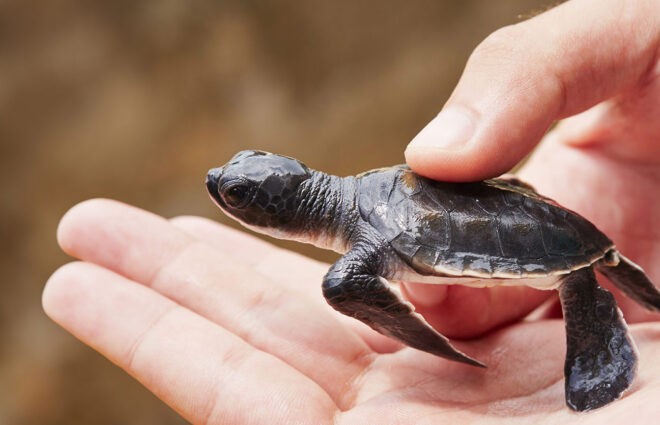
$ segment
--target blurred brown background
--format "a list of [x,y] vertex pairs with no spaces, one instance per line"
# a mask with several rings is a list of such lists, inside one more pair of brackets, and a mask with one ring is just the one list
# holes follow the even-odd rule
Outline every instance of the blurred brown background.
[[[454,85],[471,50],[490,32],[551,3],[543,0],[465,1],[414,0],[294,1],[223,1],[185,0],[89,2],[0,0],[0,268],[0,424],[176,424],[185,422],[123,372],[49,321],[41,311],[40,294],[48,275],[69,259],[59,251],[54,237],[58,219],[72,205],[90,197],[109,197],[128,202],[165,216],[197,214],[230,223],[208,200],[203,183],[206,170],[224,162],[240,149],[257,148],[295,156],[312,167],[343,175],[402,161],[405,144],[437,113]],[[328,254],[287,243],[321,259],[331,258]]]

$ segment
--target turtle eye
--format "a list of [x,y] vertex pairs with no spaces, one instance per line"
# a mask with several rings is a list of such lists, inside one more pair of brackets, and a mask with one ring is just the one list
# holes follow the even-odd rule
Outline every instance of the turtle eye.
[[232,207],[237,208],[243,207],[249,199],[250,190],[249,186],[243,183],[239,183],[237,184],[232,184],[222,190],[222,194],[224,199],[226,203]]

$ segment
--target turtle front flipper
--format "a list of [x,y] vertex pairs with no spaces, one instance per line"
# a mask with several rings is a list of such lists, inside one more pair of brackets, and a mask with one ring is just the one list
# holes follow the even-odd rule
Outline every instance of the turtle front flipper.
[[334,264],[324,278],[323,285],[323,293],[328,303],[338,311],[361,321],[382,334],[394,338],[411,347],[451,360],[485,368],[485,365],[455,349],[444,336],[433,329],[420,314],[414,312],[414,307],[390,288],[386,280],[376,274],[375,269],[379,255],[376,249],[369,247],[356,246]]
[[565,368],[565,378],[566,404],[575,411],[586,411],[601,407],[619,398],[632,382],[636,371],[637,361],[635,346],[628,334],[627,325],[623,319],[612,294],[598,285],[592,267],[571,272],[563,279],[559,292],[566,327],[567,349]]

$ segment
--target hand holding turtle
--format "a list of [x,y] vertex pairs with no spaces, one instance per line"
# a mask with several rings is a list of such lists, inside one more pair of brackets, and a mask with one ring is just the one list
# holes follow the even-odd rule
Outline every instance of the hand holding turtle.
[[404,349],[352,319],[337,314],[323,301],[318,285],[328,266],[273,246],[250,236],[202,218],[186,217],[168,220],[114,201],[94,200],[81,203],[66,214],[58,230],[58,241],[66,252],[83,260],[63,266],[50,278],[43,295],[44,310],[58,323],[125,370],[193,424],[376,424],[434,422],[508,424],[515,418],[524,418],[524,422],[547,421],[554,423],[614,423],[612,418],[636,416],[635,423],[644,424],[658,421],[652,401],[660,397],[660,365],[653,360],[660,351],[660,326],[648,324],[632,326],[632,333],[642,356],[633,395],[586,415],[577,415],[565,407],[562,368],[565,351],[562,321],[523,322],[501,329],[480,340],[455,344],[489,365],[488,370],[467,366],[409,348]]
[[[586,217],[614,240],[619,249],[643,267],[654,281],[660,280],[660,229],[657,224],[660,213],[660,119],[660,18],[658,1],[637,1],[631,2],[578,0],[565,3],[528,21],[498,30],[485,40],[473,53],[455,90],[442,111],[407,147],[406,158],[413,171],[439,180],[466,181],[493,177],[511,168],[535,147],[553,121],[565,119],[543,138],[543,142],[518,174],[542,193]],[[457,286],[443,287],[407,284],[409,296],[434,326],[451,337],[473,336],[521,317],[539,303],[538,294],[524,288],[495,288],[485,291]],[[659,319],[614,291],[628,323]],[[486,319],[480,322],[471,320],[477,313]]]
[[[564,409],[561,367],[565,350],[561,322],[516,323],[475,342],[455,344],[490,366],[484,371],[397,346],[358,323],[335,314],[324,302],[316,285],[328,267],[200,219],[176,219],[171,223],[142,211],[109,201],[91,201],[75,207],[63,220],[58,235],[64,250],[85,261],[65,266],[53,275],[44,293],[44,309],[59,323],[126,370],[193,423],[408,423],[430,418],[454,422],[510,423],[512,417],[537,418],[562,423],[593,421],[599,423],[635,413],[636,423],[653,423],[656,418],[648,401],[660,396],[653,383],[660,382],[660,368],[651,361],[660,351],[657,324],[632,325],[632,333],[641,353],[640,375],[632,395],[583,417]],[[651,222],[660,215],[660,204],[654,195],[660,182],[659,126],[658,37],[657,2],[576,2],[570,2],[534,19],[496,33],[476,50],[449,104],[457,108],[424,131],[406,153],[410,165],[421,174],[447,180],[471,180],[497,175],[518,161],[536,143],[551,122],[605,102],[559,125],[521,174],[540,190],[590,219],[616,241],[619,249],[640,263],[657,282],[660,272],[653,260],[660,254],[660,238]],[[477,289],[450,287],[439,310],[428,299],[424,314],[446,335],[476,335],[520,317],[543,301],[537,293],[521,288]],[[444,149],[427,142],[440,140],[437,129],[462,120],[469,124],[455,127],[467,144],[446,143]],[[629,322],[651,318],[619,298]],[[487,319],[474,324],[474,307]],[[412,299],[419,295],[419,287],[409,286]],[[489,294],[475,305],[477,293]],[[611,28],[631,29],[623,34]]]

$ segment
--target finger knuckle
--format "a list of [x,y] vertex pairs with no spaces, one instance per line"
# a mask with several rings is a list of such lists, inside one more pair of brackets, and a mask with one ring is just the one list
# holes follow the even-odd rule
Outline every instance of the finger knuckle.
[[517,25],[511,25],[500,28],[489,35],[477,46],[472,55],[471,60],[503,60],[508,61],[518,56],[524,51],[521,47],[521,43],[524,39],[524,35]]

